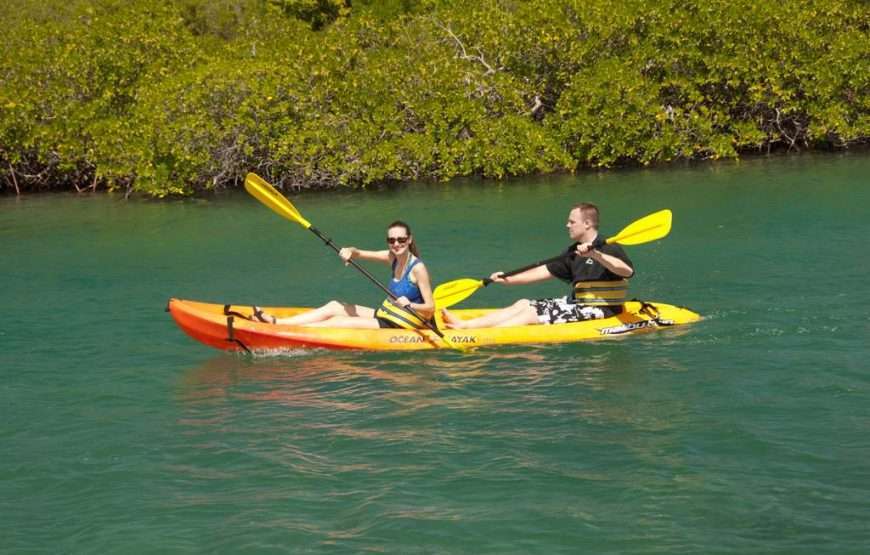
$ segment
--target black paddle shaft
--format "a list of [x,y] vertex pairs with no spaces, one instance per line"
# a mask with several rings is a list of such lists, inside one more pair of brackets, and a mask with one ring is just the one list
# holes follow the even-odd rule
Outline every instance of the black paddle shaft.
[[[348,262],[382,290],[393,300],[397,300],[396,296],[369,272],[351,259]],[[333,249],[337,253],[341,252],[339,248],[332,239],[325,236],[313,225],[308,228],[327,245]],[[444,335],[435,326],[431,325],[429,321],[418,314],[414,309],[409,306],[403,308],[418,318],[431,330],[443,339]]]
[[[381,283],[369,272],[351,259],[348,262],[382,290],[392,299],[395,300],[398,298]],[[336,253],[340,253],[340,248],[334,243],[332,239],[324,236],[316,227],[312,226],[308,228],[327,245],[333,249]],[[413,314],[413,309],[408,308]]]
[[[510,277],[539,266],[555,262],[563,258],[566,255],[563,254],[533,263],[512,271],[501,274],[502,277]],[[605,240],[601,239],[599,235],[592,244],[592,248],[597,249],[607,244]],[[489,277],[482,280],[486,286],[493,282]]]
[[[519,274],[536,267],[560,260],[564,257],[564,254],[536,262],[514,270],[505,273],[501,273],[501,277],[508,277]],[[484,286],[487,286],[494,281],[489,278],[484,278],[483,280]]]

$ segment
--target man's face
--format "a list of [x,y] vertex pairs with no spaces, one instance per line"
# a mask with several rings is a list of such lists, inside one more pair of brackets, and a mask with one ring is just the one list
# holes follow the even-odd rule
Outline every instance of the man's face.
[[572,241],[580,241],[588,227],[588,222],[583,219],[582,212],[578,209],[573,209],[569,214],[566,226],[570,237]]

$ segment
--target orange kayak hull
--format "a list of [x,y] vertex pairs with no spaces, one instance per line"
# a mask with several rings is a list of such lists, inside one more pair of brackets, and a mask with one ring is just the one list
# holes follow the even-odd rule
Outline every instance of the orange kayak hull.
[[[207,303],[173,298],[169,301],[167,309],[180,329],[199,342],[217,349],[235,351],[264,351],[306,349],[347,349],[389,351],[402,351],[451,348],[430,330],[377,329],[349,329],[277,325],[250,320],[252,310],[250,306]],[[663,303],[631,301],[625,304],[623,313],[610,318],[566,324],[524,326],[467,330],[442,330],[455,344],[471,348],[504,345],[563,343],[603,339],[656,331],[684,325],[701,320],[700,315],[688,309]],[[279,317],[288,317],[311,309],[301,307],[264,307],[264,311]],[[466,319],[480,316],[494,309],[466,309],[451,311],[459,317]]]

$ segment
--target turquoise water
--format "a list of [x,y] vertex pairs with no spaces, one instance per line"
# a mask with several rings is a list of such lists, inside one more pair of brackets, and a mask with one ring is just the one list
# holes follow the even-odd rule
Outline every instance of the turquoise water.
[[[312,306],[337,296],[374,305],[382,295],[306,231],[274,215],[242,192],[205,200],[153,201],[50,195],[0,199],[0,299],[7,315],[0,325],[0,553],[866,553],[870,542],[870,331],[867,240],[870,235],[870,156],[777,157],[732,163],[491,182],[466,181],[369,192],[291,196],[306,218],[341,244],[380,248],[385,224],[398,217],[409,220],[436,282],[506,270],[555,254],[568,243],[563,225],[569,206],[584,199],[597,202],[603,209],[605,235],[660,207],[674,210],[674,231],[659,243],[629,248],[637,270],[632,295],[688,306],[706,317],[690,328],[597,343],[433,353],[295,352],[256,358],[218,353],[181,334],[163,309],[169,296],[221,302]],[[490,287],[469,299],[468,306],[497,306],[522,296],[562,294],[562,285],[549,283],[520,288]]]

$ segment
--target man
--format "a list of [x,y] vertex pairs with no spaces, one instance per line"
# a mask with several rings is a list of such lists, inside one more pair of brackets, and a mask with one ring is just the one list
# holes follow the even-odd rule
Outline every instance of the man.
[[606,245],[598,238],[599,210],[594,204],[581,203],[570,210],[566,226],[570,237],[574,242],[558,260],[506,277],[497,271],[490,278],[495,283],[510,285],[528,284],[554,278],[558,278],[571,284],[571,293],[566,297],[535,300],[522,299],[510,306],[481,317],[470,320],[463,320],[453,315],[446,309],[442,311],[447,328],[462,329],[565,323],[609,317],[620,313],[626,296],[628,280],[634,273],[632,262],[618,244]]

